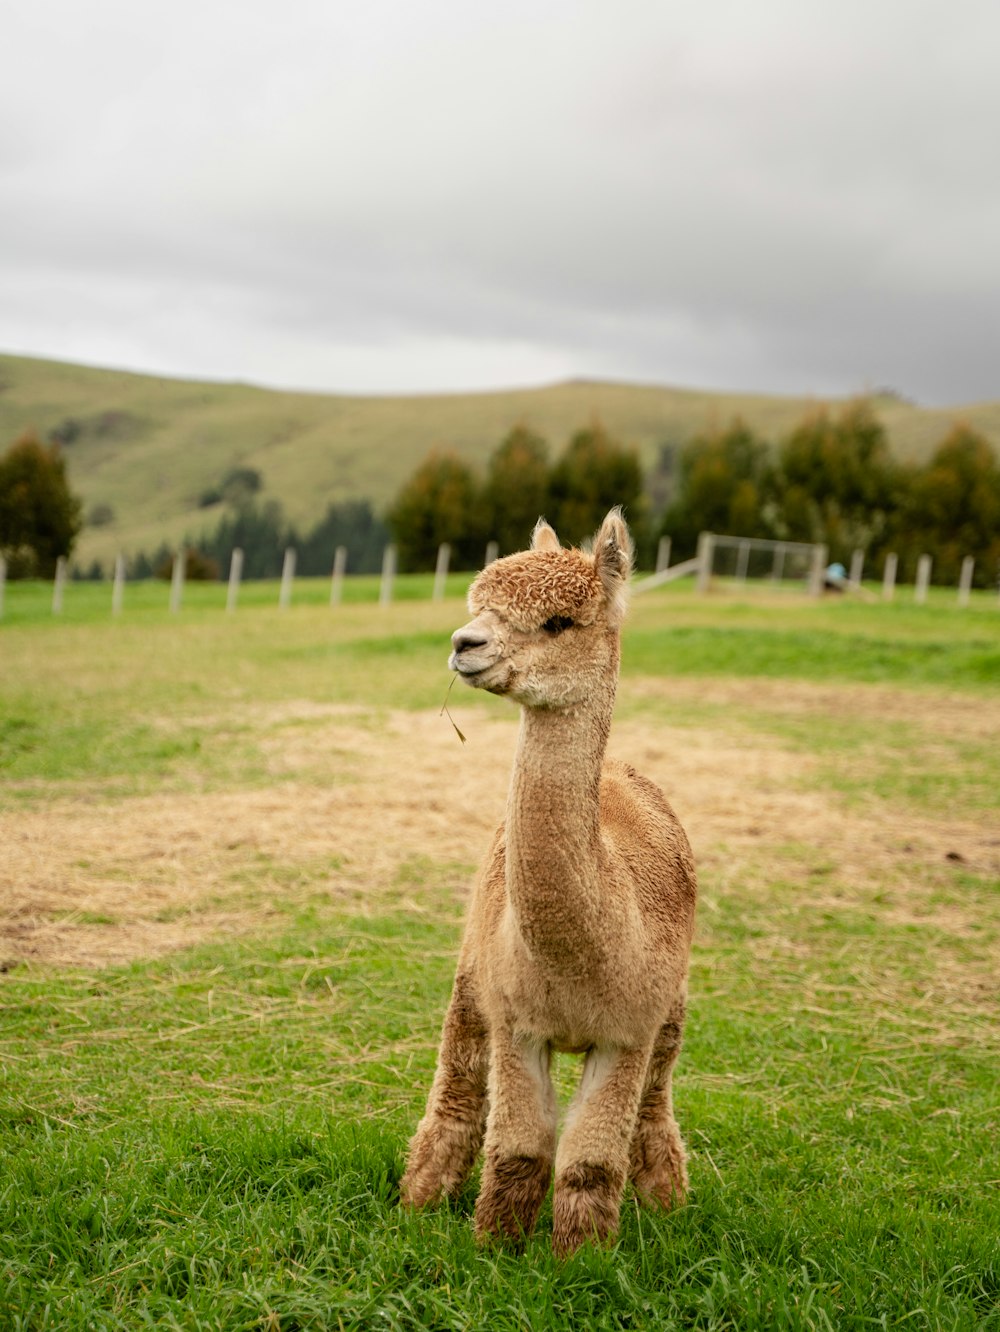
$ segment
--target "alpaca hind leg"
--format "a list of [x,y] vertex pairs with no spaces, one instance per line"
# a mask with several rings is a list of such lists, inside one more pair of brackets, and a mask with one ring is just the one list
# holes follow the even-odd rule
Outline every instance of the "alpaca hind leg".
[[631,1146],[629,1175],[638,1195],[645,1201],[669,1208],[685,1201],[688,1185],[685,1148],[672,1109],[671,1083],[673,1068],[680,1050],[684,1013],[681,1007],[680,1012],[664,1023],[658,1034],[650,1061]]
[[489,1095],[490,1106],[486,1134],[483,1175],[475,1213],[475,1229],[478,1240],[501,1239],[520,1245],[531,1234],[550,1182],[555,1143],[557,1106],[550,1075],[551,1049],[546,1043],[515,1036],[508,1030],[493,1032]]
[[598,1047],[587,1054],[580,1086],[559,1144],[553,1210],[553,1249],[560,1255],[568,1254],[587,1241],[605,1242],[617,1233],[621,1200],[629,1165],[629,1151],[649,1056],[649,1048],[619,1049]]
[[458,972],[444,1025],[436,1072],[423,1117],[410,1144],[407,1167],[401,1182],[401,1199],[406,1206],[421,1207],[457,1193],[469,1175],[482,1143],[486,1114],[488,1054],[488,1030],[477,1003],[473,977],[469,972]]

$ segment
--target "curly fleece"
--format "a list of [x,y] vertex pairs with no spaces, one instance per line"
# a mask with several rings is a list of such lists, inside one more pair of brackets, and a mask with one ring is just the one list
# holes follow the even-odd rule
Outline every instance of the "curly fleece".
[[555,615],[567,617],[582,625],[593,623],[603,598],[602,584],[592,559],[576,549],[559,549],[524,552],[495,561],[480,574],[470,588],[468,602],[471,613],[477,615],[486,609],[497,611],[516,629],[531,633]]

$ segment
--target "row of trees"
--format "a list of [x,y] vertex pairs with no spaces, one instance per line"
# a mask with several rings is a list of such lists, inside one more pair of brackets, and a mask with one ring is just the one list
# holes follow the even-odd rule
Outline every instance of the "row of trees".
[[432,568],[438,546],[447,541],[451,546],[454,566],[473,569],[481,562],[487,541],[497,540],[501,555],[523,549],[539,516],[545,514],[565,542],[577,543],[593,534],[610,505],[621,503],[627,510],[634,528],[645,536],[646,505],[642,470],[636,453],[612,439],[599,424],[574,433],[561,456],[552,464],[546,440],[522,425],[511,431],[492,454],[482,479],[454,453],[432,452],[404,484],[387,512],[387,522],[398,546],[401,569]]
[[965,555],[976,557],[976,581],[980,586],[995,585],[1000,567],[1000,467],[988,441],[963,424],[953,426],[925,466],[899,462],[891,455],[884,430],[866,403],[854,403],[835,417],[822,410],[808,417],[774,448],[740,421],[694,439],[680,452],[676,496],[662,517],[661,530],[671,535],[678,558],[693,553],[699,531],[826,543],[832,559],[848,563],[854,550],[865,549],[869,562],[878,564],[891,549],[900,557],[902,575],[912,578],[919,555],[932,555],[935,581],[955,582]]
[[[595,423],[575,433],[554,461],[546,440],[523,425],[512,430],[493,451],[482,477],[452,452],[432,452],[404,483],[382,521],[366,500],[331,505],[318,525],[303,533],[288,522],[278,501],[260,499],[261,477],[231,473],[211,501],[227,504],[215,528],[185,541],[199,552],[198,566],[207,577],[227,568],[233,547],[242,547],[247,577],[276,577],[287,546],[295,546],[302,574],[328,574],[335,546],[348,546],[352,572],[376,572],[387,540],[397,541],[402,569],[429,569],[442,542],[451,543],[453,567],[478,567],[488,540],[497,540],[502,554],[523,548],[538,515],[546,515],[566,542],[579,543],[592,533],[611,504],[623,504],[644,562],[649,564],[657,536],[670,535],[676,560],[693,554],[700,531],[826,543],[832,559],[847,563],[855,549],[865,549],[871,568],[891,549],[901,558],[903,576],[911,576],[920,553],[932,555],[936,580],[954,582],[964,555],[974,555],[979,585],[994,584],[1000,567],[1000,466],[987,440],[962,424],[953,427],[924,466],[901,463],[891,455],[884,429],[867,404],[859,401],[835,415],[819,410],[774,444],[738,420],[694,438],[670,459],[670,501],[657,522],[651,521],[649,488],[664,477],[644,478],[637,454]],[[51,576],[58,556],[69,554],[82,525],[80,501],[70,491],[58,444],[44,445],[28,433],[0,459],[0,548],[12,576]],[[140,577],[168,571],[172,553],[165,547],[134,559],[131,572]]]
[[[385,524],[377,517],[368,501],[347,501],[329,506],[323,519],[312,528],[303,532],[286,520],[280,501],[244,497],[223,514],[215,528],[183,542],[189,551],[188,577],[215,578],[227,572],[234,547],[244,551],[243,574],[249,578],[274,578],[280,574],[286,548],[294,547],[297,553],[297,571],[304,576],[329,575],[336,545],[344,545],[349,549],[351,573],[371,573],[380,570],[384,548],[390,538]],[[132,577],[170,577],[174,550],[164,543],[153,553],[142,552],[131,562]]]
[[892,457],[884,428],[866,402],[854,402],[837,415],[819,409],[774,444],[740,421],[695,436],[672,458],[671,500],[656,523],[649,522],[649,495],[636,454],[595,425],[574,435],[563,454],[550,466],[547,442],[524,427],[513,430],[492,455],[482,482],[455,454],[432,453],[402,487],[387,516],[406,568],[429,568],[439,542],[450,541],[462,565],[475,564],[488,537],[498,539],[502,553],[522,548],[537,516],[544,512],[566,541],[577,542],[592,533],[610,504],[624,504],[643,561],[649,562],[657,536],[670,535],[676,560],[693,555],[700,531],[826,544],[830,559],[848,563],[855,549],[865,550],[871,568],[892,549],[900,558],[903,576],[912,576],[919,554],[931,554],[937,581],[953,582],[966,555],[976,556],[976,581],[983,586],[995,583],[1000,567],[1000,468],[988,442],[965,425],[954,425],[925,466],[903,463]]
[[[276,500],[259,501],[255,492],[231,497],[215,529],[185,540],[186,547],[199,553],[188,571],[204,578],[227,568],[234,546],[244,550],[244,574],[249,577],[274,577],[280,572],[285,548],[296,547],[298,571],[304,575],[329,573],[336,545],[348,547],[351,572],[375,572],[380,568],[385,545],[392,539],[397,543],[401,570],[418,571],[433,567],[440,544],[451,544],[453,568],[475,568],[481,564],[487,542],[497,540],[502,554],[523,548],[539,515],[547,515],[567,541],[578,542],[593,533],[610,504],[623,503],[644,534],[646,505],[642,470],[636,453],[615,442],[598,424],[576,433],[555,463],[550,462],[548,445],[542,437],[524,427],[514,428],[491,455],[484,479],[452,452],[432,452],[404,484],[382,521],[366,500],[331,505],[322,521],[303,533],[288,522]],[[133,576],[169,575],[173,552],[165,545],[151,554],[141,553],[132,563]]]

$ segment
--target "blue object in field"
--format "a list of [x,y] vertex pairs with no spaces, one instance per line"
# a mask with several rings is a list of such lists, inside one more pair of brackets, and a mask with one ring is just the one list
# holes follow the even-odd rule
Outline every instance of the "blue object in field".
[[845,566],[840,563],[833,563],[827,567],[826,576],[832,581],[846,581],[847,573]]

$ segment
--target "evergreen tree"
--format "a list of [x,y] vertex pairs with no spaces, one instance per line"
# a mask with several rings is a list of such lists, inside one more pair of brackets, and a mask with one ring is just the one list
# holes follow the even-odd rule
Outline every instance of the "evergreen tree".
[[636,452],[612,438],[598,422],[574,434],[552,470],[550,478],[550,518],[563,544],[578,544],[594,534],[609,509],[616,505],[622,505],[637,545],[647,544],[646,523],[647,513],[641,466]]
[[954,584],[958,579],[964,556],[976,558],[975,581],[978,586],[995,586],[1000,568],[1000,467],[988,441],[965,424],[956,424],[938,447],[927,466],[910,473],[909,490],[900,513],[896,535],[909,573],[922,552],[932,555],[934,581]]
[[304,575],[327,575],[331,573],[335,552],[338,546],[346,546],[348,553],[348,567],[351,573],[371,573],[380,571],[384,549],[389,539],[388,529],[375,515],[368,500],[330,504],[324,518],[302,539],[298,551],[297,570]]
[[826,543],[831,559],[847,562],[856,548],[865,549],[872,553],[883,545],[893,512],[900,502],[901,474],[890,453],[884,429],[868,404],[860,400],[847,406],[835,421],[824,409],[810,416],[793,431],[780,447],[775,478],[779,535],[788,539]]
[[388,511],[387,521],[397,544],[401,569],[412,571],[430,570],[434,567],[439,545],[446,542],[451,545],[451,567],[469,569],[480,565],[488,536],[481,497],[473,472],[459,457],[449,452],[432,452],[405,483]]
[[699,532],[704,531],[747,537],[770,536],[772,516],[767,505],[772,480],[768,445],[737,417],[725,429],[707,432],[694,437],[680,452],[677,496],[664,515],[660,532],[671,537],[675,557],[687,558],[695,553]]
[[82,504],[70,489],[58,444],[43,445],[30,430],[20,437],[0,460],[0,549],[11,577],[52,577],[58,557],[70,555],[82,525]]
[[497,541],[502,556],[524,549],[538,517],[546,515],[549,501],[549,475],[548,446],[544,439],[523,426],[518,426],[511,431],[491,455],[484,495],[484,516],[491,537]]
[[248,578],[274,578],[281,574],[285,548],[298,545],[299,539],[295,529],[287,524],[280,501],[272,499],[261,504],[252,500],[245,502],[222,518],[215,530],[190,543],[216,563],[223,574],[227,573],[234,547],[242,549],[244,554],[243,575]]

